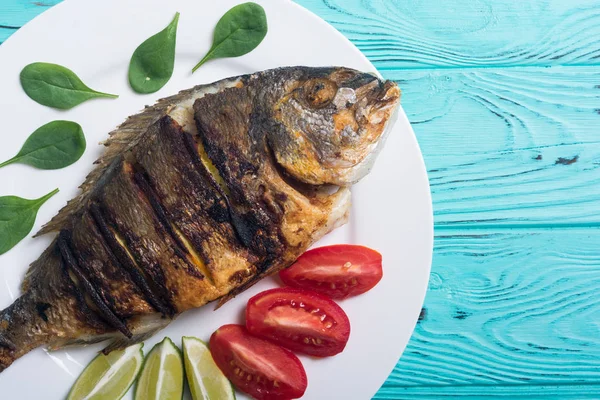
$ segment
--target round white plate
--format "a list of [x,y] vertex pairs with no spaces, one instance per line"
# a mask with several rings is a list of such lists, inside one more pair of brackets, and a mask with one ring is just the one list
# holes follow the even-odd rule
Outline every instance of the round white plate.
[[[95,144],[105,139],[108,132],[126,118],[157,99],[196,85],[228,77],[286,65],[330,66],[341,65],[372,72],[374,66],[342,35],[315,15],[288,0],[256,0],[266,9],[270,31],[263,43],[254,51],[244,57],[210,61],[192,75],[191,68],[210,47],[213,29],[220,16],[240,0],[203,1],[199,0],[68,0],[51,9],[18,31],[0,47],[0,116],[3,122],[0,160],[8,159],[16,153],[27,136],[41,125],[55,119],[69,119],[81,124],[87,137],[88,149],[80,162],[63,170],[43,171],[20,165],[13,165],[0,169],[0,194],[36,198],[58,187],[61,191],[41,209],[34,228],[35,232],[73,196],[103,149]],[[376,393],[399,359],[415,326],[427,287],[432,251],[432,210],[427,175],[417,142],[406,115],[402,112],[372,172],[353,189],[353,209],[350,223],[326,237],[318,244],[357,243],[380,250],[384,258],[384,278],[376,288],[364,295],[340,302],[351,320],[352,332],[346,351],[336,357],[325,359],[302,358],[310,381],[305,399],[369,399]],[[75,379],[101,346],[49,353],[38,349],[20,359],[0,375],[1,398],[22,399],[63,399]],[[52,62],[70,67],[93,89],[121,95],[117,100],[93,100],[65,112],[44,107],[30,100],[19,86],[19,72],[26,64],[38,61]],[[139,96],[129,88],[126,77],[130,55],[141,42],[167,25],[176,11],[180,11],[175,72],[169,83],[156,94]],[[239,322],[248,297],[277,284],[268,278],[214,313],[212,305],[186,313],[144,345],[146,352],[166,335],[177,343],[183,335],[197,336],[205,340],[222,324]],[[8,306],[19,294],[19,286],[27,267],[48,245],[50,238],[28,238],[0,258],[0,309]]]

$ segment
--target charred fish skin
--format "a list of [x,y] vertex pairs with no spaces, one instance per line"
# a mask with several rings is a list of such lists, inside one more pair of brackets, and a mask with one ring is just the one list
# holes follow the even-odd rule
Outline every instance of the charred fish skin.
[[220,305],[268,275],[288,266],[315,241],[347,220],[350,203],[350,186],[366,174],[383,142],[401,93],[395,84],[367,73],[341,67],[286,67],[223,80],[212,84],[198,86],[162,100],[131,117],[109,135],[106,151],[82,186],[81,194],[69,203],[40,233],[58,232],[56,240],[31,267],[23,284],[23,295],[0,313],[0,371],[34,348],[45,345],[51,349],[111,339],[107,351],[145,340],[182,312],[218,299]]

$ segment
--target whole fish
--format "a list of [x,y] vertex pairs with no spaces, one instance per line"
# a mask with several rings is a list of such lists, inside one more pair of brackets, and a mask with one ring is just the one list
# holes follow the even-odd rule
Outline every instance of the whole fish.
[[162,100],[127,120],[109,135],[106,151],[81,187],[81,191],[39,234],[57,232],[54,242],[31,266],[22,285],[23,295],[0,313],[0,371],[29,351],[44,344],[53,350],[68,345],[92,343],[110,339],[106,352],[145,340],[184,311],[220,299],[219,305],[263,278],[291,265],[311,244],[347,220],[350,204],[350,186],[367,174],[381,145],[401,95],[396,84],[367,73],[340,67],[315,68],[287,67],[222,80],[212,84],[198,86]]

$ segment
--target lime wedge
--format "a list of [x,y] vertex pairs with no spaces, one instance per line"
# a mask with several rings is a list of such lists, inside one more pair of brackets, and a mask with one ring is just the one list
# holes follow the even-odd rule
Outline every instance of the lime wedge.
[[193,400],[226,400],[235,399],[234,391],[231,384],[216,365],[206,344],[199,339],[192,337],[183,337],[182,342],[186,374],[192,395]]
[[73,386],[68,396],[68,400],[80,400],[121,399],[127,392],[137,377],[143,363],[144,356],[142,351],[143,343],[128,347],[124,350],[114,351],[108,355],[100,354],[85,368]]
[[146,358],[143,368],[136,386],[135,400],[181,400],[183,395],[184,380],[183,361],[179,350],[169,338],[165,338],[163,341],[154,346]]

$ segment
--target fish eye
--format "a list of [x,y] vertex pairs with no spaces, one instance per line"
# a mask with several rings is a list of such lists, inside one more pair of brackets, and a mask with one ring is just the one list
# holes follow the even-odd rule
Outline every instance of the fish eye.
[[304,95],[307,103],[314,108],[321,108],[330,104],[336,95],[338,89],[337,85],[333,81],[325,79],[314,79],[306,82],[304,86]]

